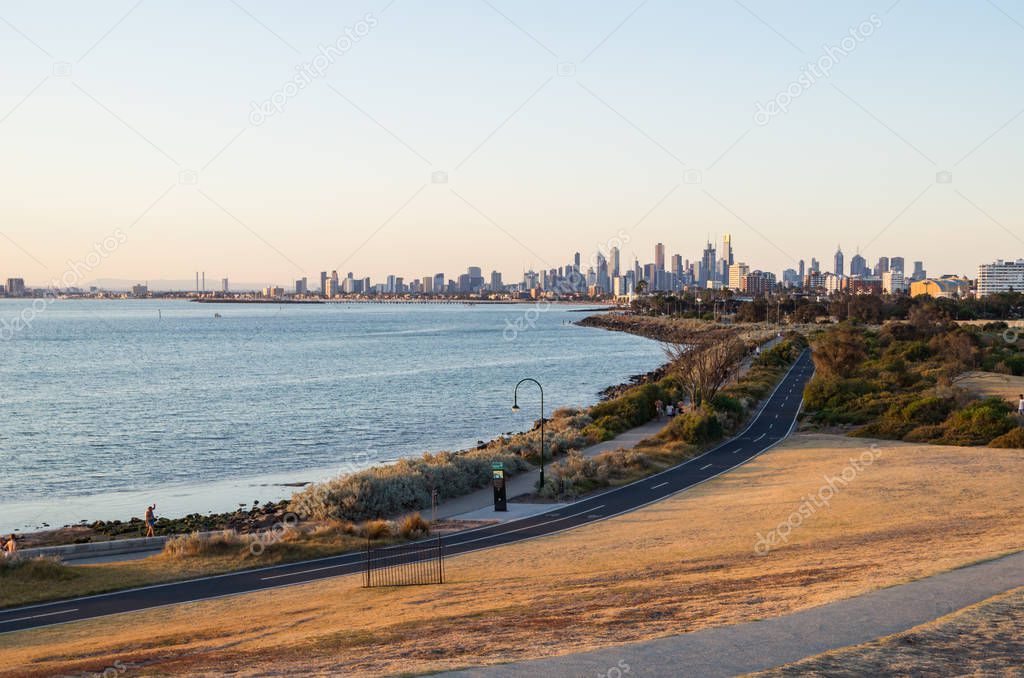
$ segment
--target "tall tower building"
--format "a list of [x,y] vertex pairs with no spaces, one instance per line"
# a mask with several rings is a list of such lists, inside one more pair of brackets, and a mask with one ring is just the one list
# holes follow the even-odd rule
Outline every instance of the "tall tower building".
[[805,275],[805,262],[802,258],[799,262],[799,275],[801,282]]
[[731,234],[727,233],[723,235],[723,246],[722,257],[726,262],[727,266],[731,266],[735,263],[734,258],[733,250],[731,242]]
[[834,274],[837,276],[843,276],[845,268],[844,267],[844,256],[840,246],[837,246],[837,250],[834,257]]
[[658,242],[655,247],[655,269],[660,272],[665,270],[665,244]]
[[716,267],[716,252],[713,244],[709,241],[703,253],[700,269],[699,282],[699,287],[705,288],[707,281],[715,281]]
[[611,277],[613,278],[621,276],[620,259],[620,249],[617,247],[612,247],[610,251],[610,259]]

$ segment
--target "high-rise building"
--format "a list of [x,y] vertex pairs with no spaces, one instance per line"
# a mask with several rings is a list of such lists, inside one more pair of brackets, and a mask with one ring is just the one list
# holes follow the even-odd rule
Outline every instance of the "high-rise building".
[[326,292],[326,283],[328,275],[326,271],[322,271],[320,274],[320,291],[323,296]]
[[927,276],[925,269],[923,267],[923,261],[915,261],[913,273],[911,279],[915,281],[924,280]]
[[658,242],[655,247],[655,267],[657,271],[665,271],[665,244]]
[[865,276],[867,273],[867,266],[866,259],[858,253],[851,258],[849,271],[851,276]]
[[723,235],[723,246],[722,257],[725,261],[727,267],[731,266],[735,263],[731,239],[731,234],[727,233]]
[[844,276],[844,256],[841,247],[837,246],[837,250],[834,256],[834,274],[837,276]]
[[716,252],[713,244],[709,241],[703,253],[700,270],[699,285],[702,289],[706,287],[708,282],[712,282],[716,280]]
[[305,294],[307,291],[308,282],[306,277],[304,277],[295,281],[295,294],[300,295]]
[[983,264],[978,267],[977,292],[979,297],[997,293],[1010,292],[1024,292],[1024,259],[1018,259],[1014,262],[999,260],[991,264]]
[[812,257],[810,267],[810,272],[821,272],[820,264],[818,260]]
[[443,295],[447,293],[445,281],[445,277],[444,273],[438,273],[434,275],[433,290],[435,294]]
[[8,296],[23,296],[26,290],[24,280],[21,278],[8,278],[6,282],[5,291]]
[[434,290],[433,283],[434,285],[434,278],[431,276],[423,276],[421,283],[421,290],[423,294],[428,295],[433,294]]
[[884,256],[879,258],[878,262],[875,268],[875,275],[880,276],[890,270],[890,263],[889,258]]
[[728,288],[738,291],[743,290],[744,279],[750,272],[749,266],[741,262],[733,263],[729,268],[728,283]]
[[901,274],[905,274],[905,265],[903,257],[892,257],[890,260],[890,270]]
[[229,292],[230,285],[229,284],[229,280],[226,276],[225,278],[223,278],[221,282],[222,292],[226,293]]
[[801,281],[801,285],[805,274],[805,262],[802,258],[799,261],[798,274]]
[[903,275],[902,271],[889,270],[881,274],[882,284],[882,291],[887,294],[901,294],[908,291],[908,284]]
[[613,278],[621,276],[620,259],[620,251],[619,247],[612,247],[610,251],[610,274]]
[[504,286],[502,280],[502,274],[498,271],[491,271],[490,282],[490,287],[492,291],[498,292],[503,290]]
[[332,277],[327,279],[324,294],[325,297],[330,299],[335,297],[339,294],[339,290],[338,283],[336,279]]

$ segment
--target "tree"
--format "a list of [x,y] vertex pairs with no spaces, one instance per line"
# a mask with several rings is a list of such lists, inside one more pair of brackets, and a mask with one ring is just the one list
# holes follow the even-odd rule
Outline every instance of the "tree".
[[825,375],[832,375],[844,378],[852,376],[858,366],[866,357],[866,348],[864,339],[860,329],[844,324],[826,333],[814,343],[813,352],[813,358],[816,369]]
[[679,380],[694,406],[710,401],[737,371],[747,349],[734,330],[728,329],[694,331],[666,346],[666,353],[670,361],[669,372]]

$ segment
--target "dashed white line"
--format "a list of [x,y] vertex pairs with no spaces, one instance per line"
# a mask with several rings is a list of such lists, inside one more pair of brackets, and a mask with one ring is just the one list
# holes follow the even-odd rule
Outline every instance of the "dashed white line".
[[737,450],[732,451],[732,454],[736,454],[742,451],[742,448],[735,449]]
[[669,484],[668,482],[664,482],[650,488],[652,490],[660,488],[665,486]]
[[699,470],[706,470],[706,469],[711,467],[713,465],[710,463],[700,468]]
[[753,439],[753,442],[757,442],[763,439],[766,435],[766,433],[763,433],[765,434],[761,434],[758,438]]
[[0,624],[15,623],[13,622],[23,621],[58,615],[69,614],[78,610],[80,608],[74,608],[72,609],[64,610],[56,612],[42,614],[0,621]]

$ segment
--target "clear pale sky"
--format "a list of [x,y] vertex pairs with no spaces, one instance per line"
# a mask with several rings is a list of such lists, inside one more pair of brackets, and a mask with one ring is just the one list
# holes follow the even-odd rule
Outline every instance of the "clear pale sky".
[[[410,277],[443,271],[452,277],[470,264],[502,270],[513,281],[524,267],[561,266],[577,248],[587,255],[625,232],[624,260],[652,261],[655,241],[693,260],[707,237],[731,231],[738,260],[777,272],[813,255],[827,263],[840,242],[849,260],[859,245],[872,263],[881,255],[923,259],[930,274],[975,272],[981,262],[1024,256],[1019,199],[1024,172],[1023,3],[908,0],[854,3],[734,1],[512,2],[508,0],[325,2],[111,0],[107,2],[0,3],[0,174],[0,277],[20,276],[38,284],[58,275],[118,228],[128,237],[83,278],[186,279],[199,269],[209,278],[288,282],[332,268],[378,278],[391,272]],[[319,52],[362,21],[376,24],[273,115],[253,125],[250,107],[271,97]],[[830,69],[763,125],[755,123],[757,109],[796,82],[808,65],[874,15],[877,26]],[[431,181],[437,171],[447,172],[447,184]],[[952,182],[936,182],[942,171],[952,172]]]

